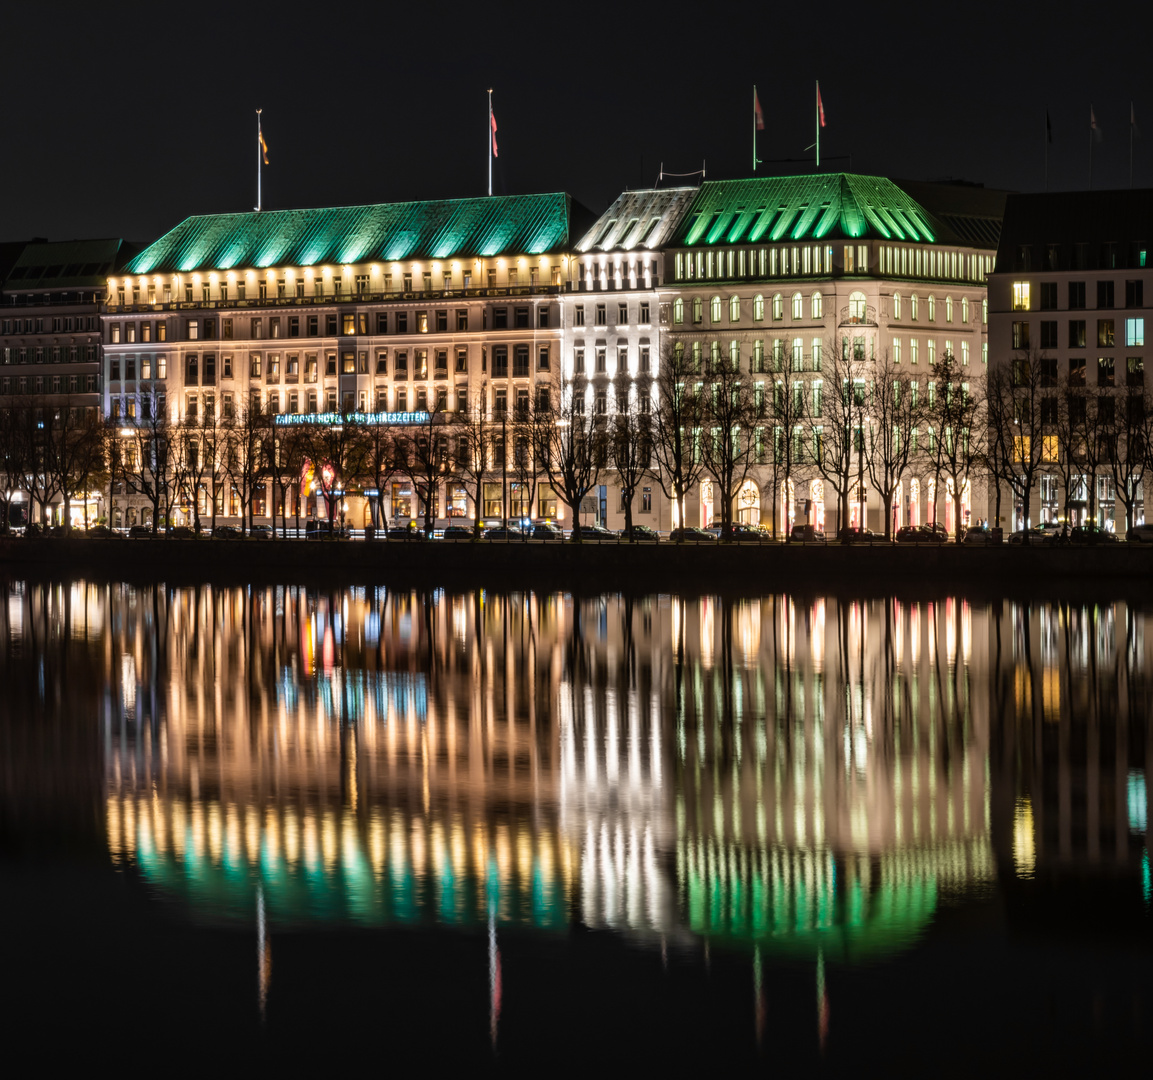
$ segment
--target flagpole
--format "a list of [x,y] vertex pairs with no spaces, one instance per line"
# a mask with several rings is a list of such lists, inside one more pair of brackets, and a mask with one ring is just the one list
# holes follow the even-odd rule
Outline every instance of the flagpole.
[[752,114],[753,132],[753,139],[752,168],[754,174],[757,164],[756,139],[756,123],[757,119],[756,114],[757,95],[756,86],[754,83],[753,116]]
[[257,147],[258,169],[258,193],[256,211],[260,212],[262,209],[262,142],[261,117],[262,109],[256,109],[258,121],[258,136]]
[[1048,158],[1049,122],[1047,109],[1046,107],[1045,118],[1045,124],[1043,133],[1044,151],[1044,189],[1047,193],[1048,187],[1048,168],[1047,170]]
[[1095,117],[1091,105],[1091,116],[1089,154],[1089,190],[1092,190],[1093,154],[1092,154],[1094,135],[1094,123]]
[[1133,186],[1133,154],[1134,126],[1135,115],[1133,107],[1133,103],[1131,100],[1130,144],[1130,161],[1129,182],[1130,190]]
[[492,132],[491,128],[492,120],[492,90],[491,87],[488,91],[489,112],[490,116],[487,134],[488,138],[488,194],[491,198],[492,192]]
[[819,172],[820,165],[820,107],[819,80],[816,80],[815,121],[816,119],[816,167]]

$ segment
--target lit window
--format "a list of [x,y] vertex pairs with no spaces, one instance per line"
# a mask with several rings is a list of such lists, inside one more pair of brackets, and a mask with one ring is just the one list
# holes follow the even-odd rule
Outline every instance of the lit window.
[[1126,318],[1126,345],[1131,346],[1143,346],[1144,342],[1144,318]]
[[792,318],[795,320],[801,320],[803,317],[803,298],[801,292],[796,292],[792,298]]
[[679,325],[683,324],[684,318],[684,303],[683,298],[678,297],[674,300],[673,309],[673,320],[675,325]]
[[1012,306],[1013,310],[1030,310],[1030,284],[1027,282],[1014,282],[1012,285]]
[[753,321],[758,322],[763,321],[765,316],[765,303],[763,295],[758,294],[753,299]]
[[953,323],[953,300],[951,296],[946,296],[946,323]]
[[773,300],[772,317],[774,321],[779,321],[783,319],[783,296],[779,293],[774,295]]
[[738,323],[740,319],[740,297],[734,294],[730,299],[729,304],[729,317],[731,323]]
[[858,323],[864,322],[866,317],[866,298],[864,293],[857,291],[850,294],[849,301],[849,318],[851,322]]
[[722,316],[722,302],[720,296],[713,296],[711,300],[710,309],[710,316],[713,323],[720,323]]
[[901,297],[899,293],[895,293],[892,298],[893,310],[893,319],[899,321],[901,317]]
[[815,320],[823,319],[823,298],[821,293],[819,291],[812,293],[811,302],[811,318]]

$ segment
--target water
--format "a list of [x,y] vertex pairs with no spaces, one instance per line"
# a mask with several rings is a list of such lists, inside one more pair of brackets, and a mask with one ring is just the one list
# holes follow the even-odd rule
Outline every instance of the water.
[[0,903],[6,916],[1,958],[11,1030],[40,1033],[92,1061],[145,1051],[158,1066],[327,1065],[556,1069],[697,1063],[788,1070],[942,1073],[1094,1067],[1148,1053],[1150,926],[1148,802],[1151,637],[1145,606],[792,596],[590,595],[273,587],[143,587],[120,583],[9,580],[2,585]]

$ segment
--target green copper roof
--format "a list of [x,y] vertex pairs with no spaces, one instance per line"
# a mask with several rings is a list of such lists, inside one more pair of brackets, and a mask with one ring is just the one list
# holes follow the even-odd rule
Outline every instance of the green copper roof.
[[704,182],[670,242],[671,246],[743,244],[846,238],[873,238],[911,242],[933,242],[936,238],[926,210],[892,181],[885,178],[842,173]]
[[416,259],[487,258],[502,255],[540,255],[568,247],[571,201],[565,193],[385,204],[349,207],[192,216],[146,248],[127,265],[127,272],[135,274],[192,272],[198,270],[317,265]]

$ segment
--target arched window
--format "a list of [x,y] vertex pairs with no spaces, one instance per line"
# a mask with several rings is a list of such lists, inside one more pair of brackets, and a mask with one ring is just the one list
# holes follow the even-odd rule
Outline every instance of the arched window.
[[699,373],[701,370],[701,343],[695,340],[692,344],[692,366],[693,370]]
[[765,316],[765,303],[763,295],[757,294],[753,299],[753,321],[758,322],[763,321]]
[[811,318],[815,320],[823,319],[823,298],[821,292],[817,291],[812,294],[811,301]]
[[792,298],[792,319],[799,320],[803,319],[803,297],[800,292],[796,292]]
[[866,317],[866,298],[864,292],[856,291],[850,294],[849,301],[849,318],[851,322],[858,323],[864,322]]
[[912,321],[917,321],[919,304],[917,295],[915,293],[910,296],[910,317]]
[[927,301],[928,313],[928,321],[933,322],[935,321],[935,298],[933,294],[930,294]]
[[967,297],[962,299],[962,315],[961,320],[963,324],[969,324],[969,301]]
[[988,318],[988,303],[987,298],[982,300],[982,324],[987,326]]
[[675,325],[679,325],[683,324],[684,318],[684,303],[683,298],[678,297],[674,300],[673,309],[673,320]]
[[892,299],[893,312],[892,316],[895,321],[899,321],[901,318],[901,295],[898,293],[894,293]]
[[729,318],[731,323],[738,323],[740,320],[740,299],[738,295],[732,295],[729,301]]
[[720,370],[721,353],[720,342],[715,340],[710,343],[710,362],[711,370],[715,372]]
[[693,323],[698,324],[702,322],[703,318],[703,301],[701,297],[693,297]]
[[947,296],[945,301],[946,315],[946,323],[953,323],[953,300],[951,296]]
[[776,293],[773,298],[772,317],[774,321],[779,321],[783,319],[783,297],[781,293]]
[[751,480],[746,480],[739,489],[736,501],[736,517],[739,522],[751,525],[760,525],[760,495],[757,485]]
[[718,323],[722,320],[722,302],[720,296],[712,296],[710,307],[711,322]]
[[740,342],[734,339],[730,342],[729,351],[730,366],[732,371],[737,372],[740,368]]
[[674,357],[678,371],[683,371],[685,346],[683,341],[677,341],[674,345]]
[[803,338],[797,337],[792,340],[792,370],[795,372],[803,371]]

